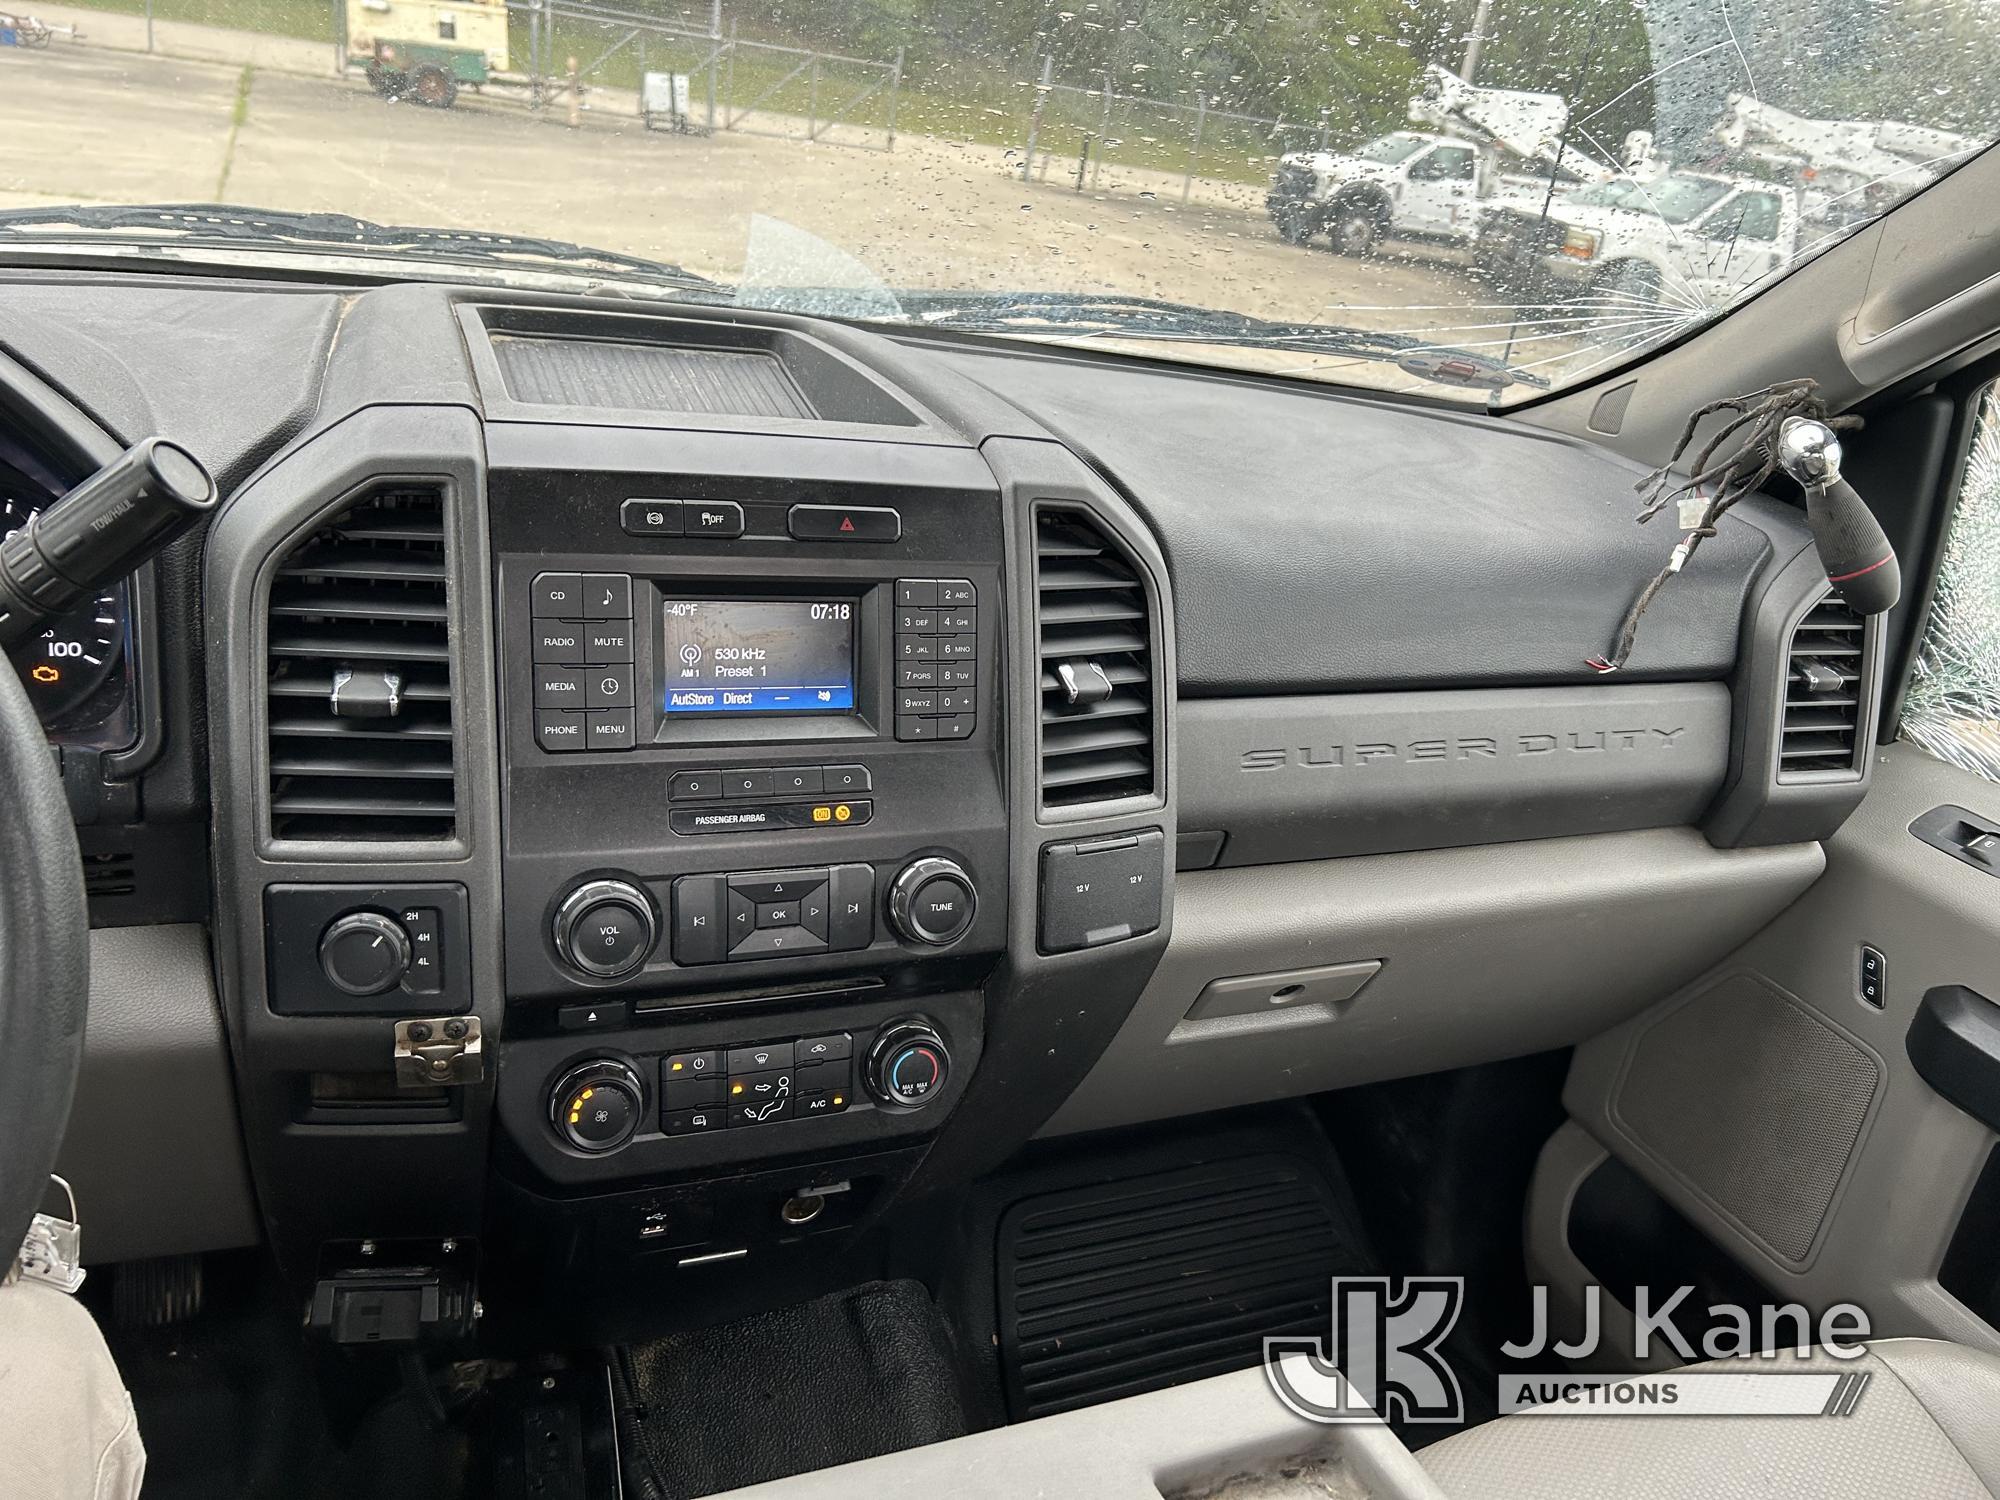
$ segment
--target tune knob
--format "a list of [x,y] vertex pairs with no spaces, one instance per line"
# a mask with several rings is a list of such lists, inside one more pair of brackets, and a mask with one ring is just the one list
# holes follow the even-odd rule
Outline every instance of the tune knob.
[[369,996],[385,992],[403,981],[411,963],[411,944],[407,930],[393,918],[375,912],[354,911],[336,918],[323,932],[317,953],[324,976],[336,988],[352,996]]
[[558,1081],[550,1096],[550,1123],[567,1143],[583,1152],[600,1153],[618,1149],[635,1134],[644,1113],[644,1091],[635,1070],[621,1061],[606,1058],[587,1061],[569,1070]]
[[956,861],[941,857],[927,857],[912,862],[896,876],[889,889],[888,914],[893,928],[908,941],[930,946],[949,946],[963,936],[972,923],[977,903],[976,890],[969,875]]
[[881,1103],[908,1108],[923,1108],[941,1091],[950,1073],[950,1053],[935,1026],[919,1017],[891,1022],[878,1033],[870,1048],[864,1064],[863,1081],[872,1097]]
[[652,904],[641,890],[627,881],[607,879],[587,882],[566,896],[554,916],[554,940],[558,952],[569,965],[594,978],[616,978],[637,969],[651,952],[658,932]]

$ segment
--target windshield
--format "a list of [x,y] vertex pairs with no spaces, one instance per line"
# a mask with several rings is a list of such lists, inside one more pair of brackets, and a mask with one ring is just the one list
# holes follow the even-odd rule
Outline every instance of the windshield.
[[1380,164],[1393,165],[1406,160],[1428,143],[1424,136],[1393,134],[1369,142],[1357,148],[1352,154],[1358,159]]
[[[318,266],[331,275],[447,280],[805,310],[870,322],[1009,336],[1502,406],[1589,378],[1712,319],[1986,148],[2000,128],[2000,5],[1991,0],[1378,0],[893,0],[37,0],[0,20],[0,261]],[[1751,186],[1766,196],[1713,235],[1703,212]],[[1630,210],[1565,218],[1568,207]]]

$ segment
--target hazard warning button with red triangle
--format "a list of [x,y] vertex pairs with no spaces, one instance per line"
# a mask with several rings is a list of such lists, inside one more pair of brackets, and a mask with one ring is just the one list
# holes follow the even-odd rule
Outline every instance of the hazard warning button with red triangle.
[[797,540],[892,543],[901,539],[901,517],[896,509],[884,507],[850,507],[821,504],[796,504],[789,509],[788,533]]

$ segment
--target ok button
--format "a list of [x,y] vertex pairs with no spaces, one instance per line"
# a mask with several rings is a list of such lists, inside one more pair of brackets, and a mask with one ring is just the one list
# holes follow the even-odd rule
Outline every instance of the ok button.
[[633,706],[633,668],[630,664],[596,667],[588,667],[581,670],[588,706],[594,708],[620,708]]

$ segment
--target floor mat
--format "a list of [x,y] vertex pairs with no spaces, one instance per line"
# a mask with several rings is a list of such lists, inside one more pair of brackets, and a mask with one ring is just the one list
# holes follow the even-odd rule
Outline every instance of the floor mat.
[[1016,1422],[1256,1365],[1266,1336],[1327,1332],[1331,1277],[1369,1273],[1374,1265],[1339,1168],[1328,1152],[1280,1149],[1216,1156],[1185,1168],[1109,1178],[1019,1199],[1000,1218],[998,1233],[998,1338],[1008,1415]]
[[904,1280],[874,1283],[740,1321],[629,1346],[625,1353],[631,1387],[634,1460],[648,1464],[663,1500],[683,1500],[959,1436],[967,1429],[945,1324],[921,1283]]

